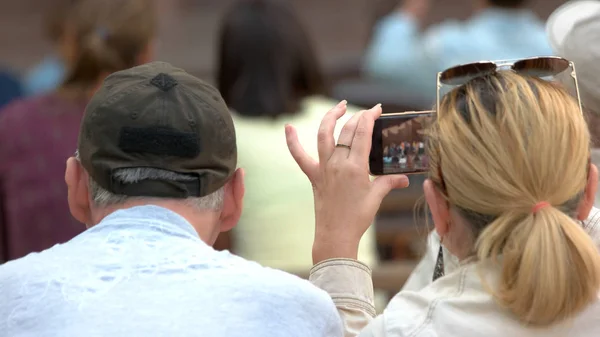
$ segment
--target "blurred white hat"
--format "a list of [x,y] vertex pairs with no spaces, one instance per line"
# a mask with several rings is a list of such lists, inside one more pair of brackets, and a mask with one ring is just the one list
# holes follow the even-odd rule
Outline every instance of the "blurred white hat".
[[552,47],[558,55],[574,62],[575,66],[583,105],[596,113],[600,115],[600,1],[590,0],[569,1],[554,11],[549,18],[546,25],[546,30]]

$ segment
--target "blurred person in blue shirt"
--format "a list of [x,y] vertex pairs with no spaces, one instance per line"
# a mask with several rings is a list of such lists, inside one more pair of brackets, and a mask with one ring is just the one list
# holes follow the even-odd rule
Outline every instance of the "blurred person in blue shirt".
[[58,55],[48,55],[41,62],[28,71],[24,79],[24,83],[26,94],[30,96],[47,93],[53,91],[60,86],[64,79],[65,73],[65,66],[63,61]]
[[74,6],[79,0],[63,0],[56,6],[55,6],[47,14],[46,31],[45,33],[53,44],[54,50],[51,54],[46,56],[26,73],[23,82],[24,91],[26,95],[35,95],[47,93],[55,90],[64,82],[66,74],[66,62],[74,50],[73,35],[74,35],[66,25],[66,19]]
[[435,97],[437,72],[455,65],[485,60],[514,59],[553,54],[546,35],[544,24],[529,10],[523,7],[527,0],[473,0],[475,14],[466,21],[449,20],[428,29],[424,32],[418,31],[429,11],[431,0],[404,0],[393,13],[383,18],[375,27],[374,34],[367,52],[364,67],[367,74],[372,77],[395,82],[416,94],[425,93],[426,97]]

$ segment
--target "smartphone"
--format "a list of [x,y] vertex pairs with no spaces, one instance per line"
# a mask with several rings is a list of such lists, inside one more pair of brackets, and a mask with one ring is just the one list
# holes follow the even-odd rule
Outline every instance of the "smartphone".
[[369,167],[372,175],[402,174],[407,174],[422,173],[428,171],[428,166],[429,160],[425,148],[425,137],[423,133],[424,126],[428,124],[435,111],[409,111],[411,112],[389,113],[383,115],[375,121],[372,139],[372,143],[369,161]]

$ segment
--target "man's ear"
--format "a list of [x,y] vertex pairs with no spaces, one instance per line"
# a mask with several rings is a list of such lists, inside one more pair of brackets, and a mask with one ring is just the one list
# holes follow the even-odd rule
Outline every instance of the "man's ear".
[[595,164],[590,164],[588,178],[586,185],[584,196],[578,208],[577,213],[577,219],[583,221],[587,219],[593,207],[595,202],[598,185],[598,169]]
[[449,232],[449,225],[450,215],[448,203],[442,193],[438,190],[430,179],[426,179],[423,185],[425,198],[430,210],[433,222],[434,222],[435,228],[439,236],[443,238]]
[[66,161],[65,181],[67,185],[68,195],[68,202],[71,214],[77,220],[82,223],[87,225],[92,223],[90,206],[89,191],[89,180],[88,175],[83,168],[80,163],[76,158],[72,157]]
[[244,182],[244,171],[238,168],[230,180],[225,186],[225,192],[223,208],[220,217],[220,231],[223,232],[231,230],[236,226],[240,219],[243,207],[243,199],[245,191]]

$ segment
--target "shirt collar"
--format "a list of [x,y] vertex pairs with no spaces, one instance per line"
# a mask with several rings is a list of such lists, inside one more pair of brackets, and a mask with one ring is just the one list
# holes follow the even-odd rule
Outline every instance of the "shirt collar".
[[116,211],[110,214],[94,227],[101,228],[115,224],[127,223],[129,226],[138,222],[142,223],[146,226],[159,227],[166,230],[171,229],[176,229],[194,237],[200,239],[198,234],[192,225],[184,218],[178,214],[168,209],[159,206],[151,205],[146,205],[142,206],[137,206]]

